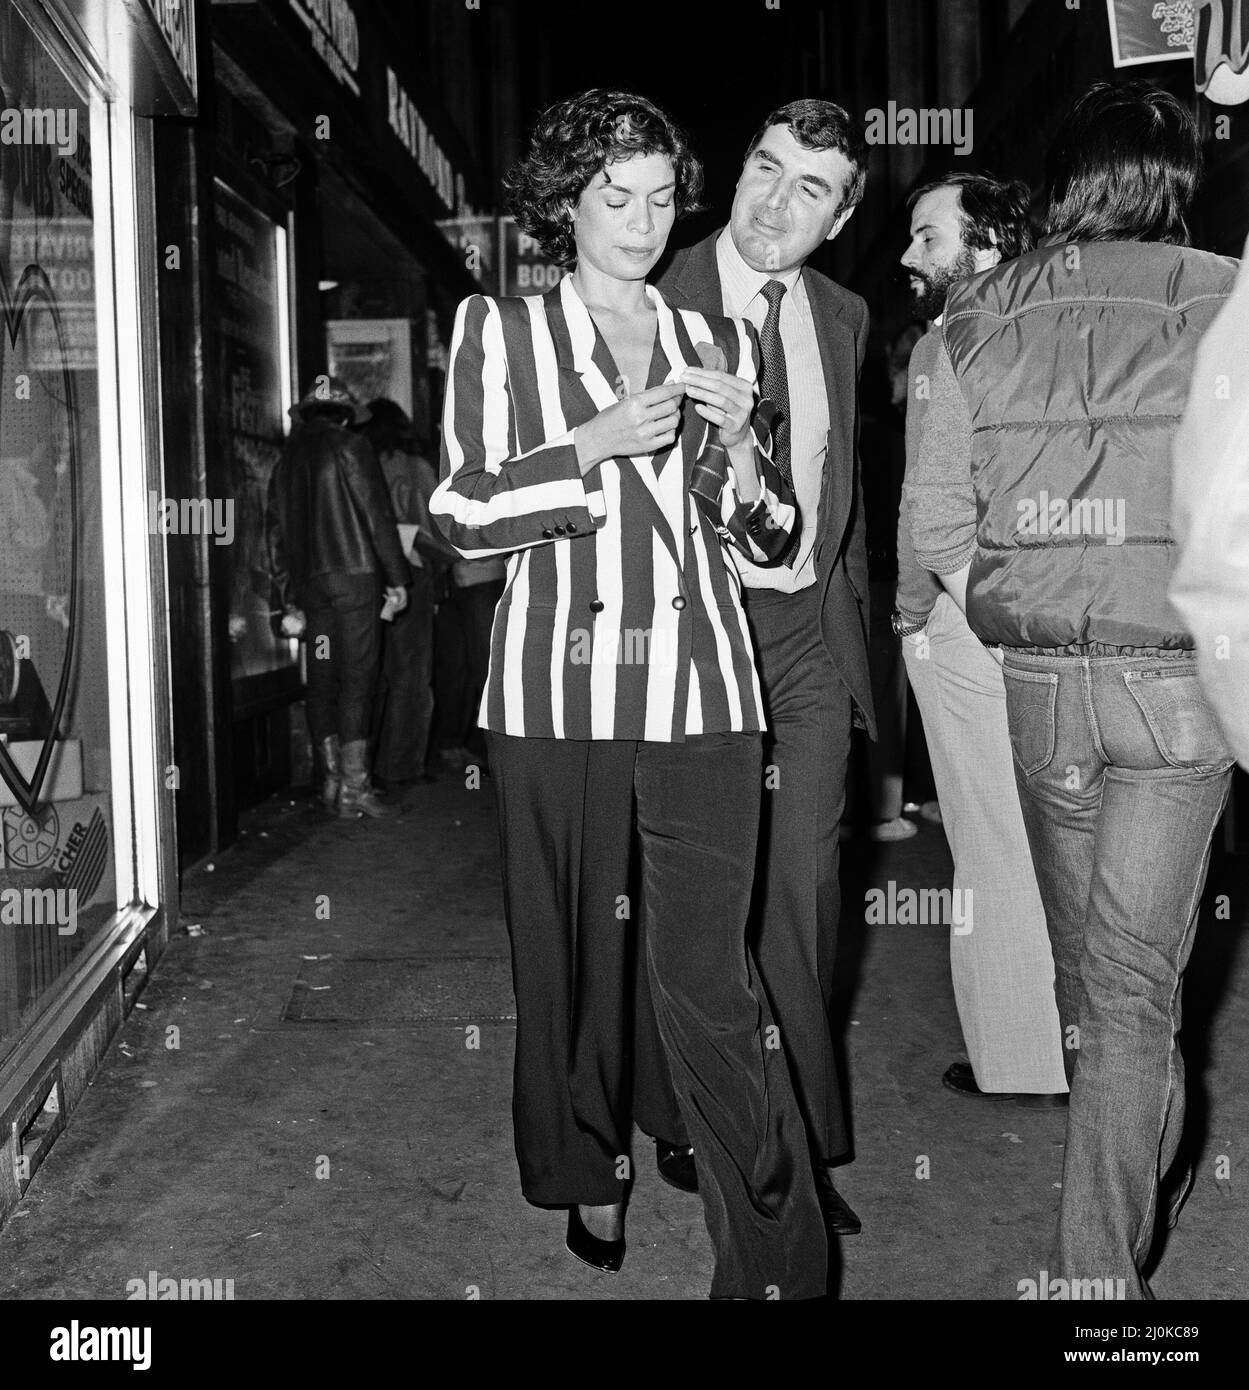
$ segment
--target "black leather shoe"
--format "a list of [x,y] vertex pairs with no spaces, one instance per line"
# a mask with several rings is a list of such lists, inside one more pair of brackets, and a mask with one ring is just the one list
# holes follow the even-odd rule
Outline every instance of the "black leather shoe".
[[824,1166],[817,1166],[814,1171],[817,1196],[826,1225],[830,1233],[841,1235],[852,1235],[860,1233],[862,1228],[861,1220],[837,1190],[832,1179],[831,1170]]
[[592,1234],[585,1226],[580,1216],[578,1207],[574,1205],[569,1209],[566,1239],[566,1247],[570,1253],[591,1267],[601,1271],[614,1274],[620,1272],[626,1252],[626,1242],[623,1237],[617,1240],[604,1240]]
[[1010,1101],[1023,1108],[1037,1109],[1064,1108],[1069,1105],[1068,1093],[1029,1093],[985,1092],[978,1088],[970,1062],[957,1061],[948,1067],[942,1077],[942,1084],[957,1094],[987,1101]]
[[699,1187],[692,1146],[675,1146],[656,1139],[656,1162],[659,1175],[669,1185],[686,1193],[697,1193]]

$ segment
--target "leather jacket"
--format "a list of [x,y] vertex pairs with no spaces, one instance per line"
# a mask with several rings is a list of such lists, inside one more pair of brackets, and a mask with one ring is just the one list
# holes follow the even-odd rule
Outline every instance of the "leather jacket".
[[394,511],[383,473],[367,440],[330,420],[314,419],[296,426],[273,473],[269,490],[267,531],[273,575],[285,606],[301,603],[309,581],[321,575],[376,575],[386,586],[399,587],[411,582],[411,572],[401,550]]

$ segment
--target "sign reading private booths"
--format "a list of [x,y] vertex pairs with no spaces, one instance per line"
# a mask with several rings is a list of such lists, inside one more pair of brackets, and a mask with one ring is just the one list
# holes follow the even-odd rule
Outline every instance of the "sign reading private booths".
[[542,294],[557,285],[567,272],[548,258],[535,240],[519,230],[512,216],[499,218],[500,232],[500,293],[505,296]]

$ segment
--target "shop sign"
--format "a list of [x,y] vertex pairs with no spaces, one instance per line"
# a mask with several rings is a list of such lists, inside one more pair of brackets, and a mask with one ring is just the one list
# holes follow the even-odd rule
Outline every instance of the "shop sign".
[[339,82],[358,97],[361,90],[357,78],[360,60],[359,30],[355,14],[347,0],[289,0],[291,8],[307,30],[311,42],[318,55]]
[[196,93],[196,68],[194,34],[194,0],[144,0],[157,25],[176,63],[192,94]]
[[1196,89],[1210,100],[1223,105],[1236,105],[1249,99],[1249,0],[1198,0],[1196,20],[1197,39],[1194,57]]
[[14,218],[10,223],[10,248],[15,259],[38,265],[45,278],[45,283],[56,299],[61,333],[53,335],[50,322],[30,339],[27,362],[39,372],[57,372],[64,366],[77,370],[94,370],[97,364],[96,347],[94,256],[94,225],[90,217],[70,216],[46,219]]
[[567,271],[552,261],[533,238],[520,231],[512,216],[500,218],[500,293],[504,295],[529,295],[545,293],[559,283]]
[[387,122],[449,214],[456,218],[476,219],[483,216],[468,203],[464,176],[455,167],[430,130],[423,116],[393,70],[386,66],[387,103]]
[[1194,49],[1194,0],[1107,0],[1113,59],[1115,68],[1191,57]]
[[486,293],[495,293],[497,288],[495,279],[497,224],[493,216],[474,214],[458,218],[438,220],[437,226],[449,243],[459,252],[462,263]]

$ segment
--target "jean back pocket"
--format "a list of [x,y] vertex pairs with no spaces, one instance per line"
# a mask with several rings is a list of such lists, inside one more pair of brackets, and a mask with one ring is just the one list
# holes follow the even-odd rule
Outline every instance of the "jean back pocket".
[[1184,662],[1191,669],[1183,671],[1148,669],[1123,671],[1124,683],[1148,725],[1159,752],[1166,763],[1177,768],[1192,768],[1221,765],[1232,761],[1232,755],[1212,708],[1204,696],[1194,663]]
[[1055,748],[1055,712],[1058,681],[1058,673],[1026,670],[1008,664],[1003,669],[1005,683],[1009,733],[1015,763],[1026,776],[1031,776],[1047,766],[1053,759]]

